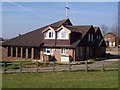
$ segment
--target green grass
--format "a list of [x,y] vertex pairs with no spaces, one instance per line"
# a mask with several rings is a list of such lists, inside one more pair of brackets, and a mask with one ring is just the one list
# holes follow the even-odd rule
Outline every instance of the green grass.
[[118,73],[117,71],[113,71],[103,72],[104,73],[97,71],[99,72],[88,72],[76,71],[68,72],[70,71],[66,71],[64,72],[55,72],[33,73],[25,73],[3,74],[3,88],[117,88],[118,86]]

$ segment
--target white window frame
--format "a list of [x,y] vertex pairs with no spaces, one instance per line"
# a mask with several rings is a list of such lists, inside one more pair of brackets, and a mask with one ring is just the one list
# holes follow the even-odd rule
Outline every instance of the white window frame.
[[[48,55],[52,55],[53,53],[53,49],[49,48],[44,48],[44,54]],[[48,53],[48,51],[49,51],[49,52]]]
[[61,48],[61,55],[66,55],[66,49],[65,48]]
[[[48,31],[44,33],[44,39],[55,39],[55,31],[50,29]],[[51,32],[51,37],[49,36],[50,34]]]
[[[61,29],[61,30],[57,32],[57,39],[69,39],[69,36],[66,30],[65,29]],[[62,34],[65,33],[65,37],[62,37]]]

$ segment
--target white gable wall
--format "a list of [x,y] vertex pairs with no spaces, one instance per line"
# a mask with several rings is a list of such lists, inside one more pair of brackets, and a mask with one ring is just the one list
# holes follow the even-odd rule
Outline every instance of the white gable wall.
[[[55,39],[55,33],[54,29],[50,28],[49,30],[44,33],[44,38],[47,39]],[[51,38],[49,34],[51,33]]]

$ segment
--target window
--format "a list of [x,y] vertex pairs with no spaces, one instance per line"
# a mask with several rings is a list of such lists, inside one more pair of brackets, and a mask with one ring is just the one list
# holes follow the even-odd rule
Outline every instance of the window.
[[26,48],[23,48],[23,56],[21,57],[26,58]]
[[91,38],[91,34],[88,34],[88,41],[92,40],[91,39],[90,36]]
[[49,48],[44,48],[44,54],[49,55],[53,54],[53,49]]
[[94,39],[94,35],[92,34],[88,34],[88,41],[93,41]]
[[8,57],[11,56],[11,47],[8,47]]
[[57,39],[68,39],[69,37],[67,32],[65,31],[67,30],[61,29],[57,34]]
[[93,37],[94,38],[92,33],[91,36],[91,41],[93,41]]
[[48,31],[44,33],[44,38],[47,39],[55,39],[55,31],[53,30],[48,30]]
[[31,50],[33,49],[29,48],[28,49],[28,58],[31,58],[31,52],[32,54]]
[[21,49],[22,48],[18,47],[18,57],[21,57]]
[[61,54],[64,55],[66,55],[66,49],[62,48],[61,50]]
[[62,31],[61,33],[61,37],[64,38],[66,38],[66,31]]
[[13,47],[13,57],[16,57],[16,47]]
[[49,32],[49,36],[47,37],[52,38],[53,38],[53,32]]

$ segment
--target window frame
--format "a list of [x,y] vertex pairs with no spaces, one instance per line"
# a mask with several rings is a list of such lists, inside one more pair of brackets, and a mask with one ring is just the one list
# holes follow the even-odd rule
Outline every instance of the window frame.
[[69,39],[69,35],[66,30],[62,28],[61,30],[57,32],[57,39]]
[[55,39],[55,31],[51,29],[50,29],[46,32],[44,32],[44,39]]
[[61,48],[61,55],[66,55],[66,49],[65,48]]

